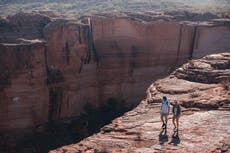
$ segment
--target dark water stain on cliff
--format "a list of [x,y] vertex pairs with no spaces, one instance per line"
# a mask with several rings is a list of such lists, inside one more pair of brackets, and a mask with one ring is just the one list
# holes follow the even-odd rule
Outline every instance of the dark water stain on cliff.
[[[89,64],[91,60],[92,60],[98,64],[99,62],[99,58],[94,42],[93,29],[93,25],[90,18],[88,18],[88,22],[87,37],[88,50],[87,54],[86,63],[84,64]],[[94,57],[91,57],[92,56]]]
[[195,26],[194,25],[191,37],[192,42],[191,40],[190,52],[189,59],[190,61],[193,57],[193,53],[195,46],[194,47],[195,44],[197,32],[197,27]]
[[1,91],[8,86],[12,85],[11,84],[11,75],[8,67],[7,66],[5,59],[6,55],[6,51],[5,50],[1,50],[0,55],[0,91]]
[[65,44],[65,50],[66,62],[69,66],[70,63],[70,52],[69,43],[67,41]]
[[47,85],[51,85],[57,83],[63,82],[64,80],[64,78],[62,72],[60,70],[53,66],[49,67],[48,66],[47,73]]
[[48,121],[50,122],[60,119],[61,107],[63,96],[63,91],[62,87],[53,87],[49,89],[49,112]]

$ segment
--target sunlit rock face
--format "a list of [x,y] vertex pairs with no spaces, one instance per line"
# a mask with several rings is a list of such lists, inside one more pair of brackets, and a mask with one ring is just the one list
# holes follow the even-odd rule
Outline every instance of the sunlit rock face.
[[[145,91],[152,82],[157,79],[162,78],[177,67],[192,58],[198,58],[211,53],[222,52],[230,49],[229,42],[229,29],[227,21],[211,22],[218,16],[212,16],[212,18],[205,19],[205,24],[201,25],[194,21],[187,20],[192,15],[174,13],[175,15],[169,13],[163,14],[141,14],[125,13],[121,15],[117,15],[109,14],[108,16],[102,15],[93,16],[76,20],[66,18],[50,17],[40,14],[32,13],[30,14],[20,14],[0,20],[0,29],[3,35],[0,36],[0,68],[1,72],[0,97],[1,106],[0,111],[1,116],[0,131],[4,131],[22,129],[33,129],[40,125],[49,122],[77,116],[84,112],[84,106],[89,103],[98,107],[102,104],[107,103],[111,98],[127,107],[138,104],[141,99],[145,96]],[[9,27],[13,28],[11,31]]]
[[189,61],[191,62],[185,64],[181,67],[177,69],[168,77],[164,79],[157,81],[149,87],[148,92],[148,97],[152,102],[156,101],[160,101],[162,95],[166,95],[173,100],[180,100],[182,105],[185,107],[192,107],[196,108],[197,107],[201,109],[217,109],[220,107],[224,107],[229,108],[229,102],[230,98],[229,94],[230,70],[229,72],[230,65],[229,61],[230,53],[226,52],[227,53],[213,54],[205,57],[201,59],[195,60]]
[[[70,117],[75,116],[80,114],[83,108],[86,103],[98,103],[97,99],[96,65],[94,61],[90,59],[91,50],[89,50],[89,25],[81,25],[74,22],[70,22],[66,20],[58,20],[47,25],[44,30],[47,41],[46,55],[48,72],[50,75],[47,86],[48,86],[50,93],[50,98],[54,93],[54,99],[50,101],[59,101],[55,107],[60,107],[54,116],[49,119],[55,119],[55,120],[66,117]],[[57,73],[52,76],[53,72]]]
[[99,59],[98,73],[102,76],[98,79],[100,89],[99,91],[105,101],[109,97],[116,95],[116,97],[124,98],[127,102],[132,103],[143,98],[143,93],[151,82],[151,81],[166,75],[170,69],[188,60],[191,40],[191,27],[174,22],[163,22],[143,23],[124,18],[109,19],[95,18],[92,21],[93,35],[95,50]]

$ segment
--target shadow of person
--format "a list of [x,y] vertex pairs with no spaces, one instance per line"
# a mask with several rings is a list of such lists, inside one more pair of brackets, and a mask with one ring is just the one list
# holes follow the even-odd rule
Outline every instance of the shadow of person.
[[167,129],[163,129],[160,133],[159,135],[159,139],[160,145],[162,145],[166,142],[168,142],[168,140]]
[[180,142],[179,134],[177,130],[176,132],[173,133],[171,142],[168,144],[174,144],[172,145],[177,146]]

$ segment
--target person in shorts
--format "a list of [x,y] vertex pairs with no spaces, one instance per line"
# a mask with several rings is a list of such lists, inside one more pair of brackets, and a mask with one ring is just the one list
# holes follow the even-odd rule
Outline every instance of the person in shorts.
[[181,113],[181,108],[177,101],[175,101],[175,104],[174,102],[172,110],[173,114],[173,118],[172,120],[174,127],[174,132],[177,132],[179,127],[179,120]]
[[161,120],[163,124],[162,123],[162,128],[165,129],[167,128],[167,125],[168,117],[170,109],[170,105],[169,101],[168,101],[166,96],[163,96],[163,99],[161,103]]

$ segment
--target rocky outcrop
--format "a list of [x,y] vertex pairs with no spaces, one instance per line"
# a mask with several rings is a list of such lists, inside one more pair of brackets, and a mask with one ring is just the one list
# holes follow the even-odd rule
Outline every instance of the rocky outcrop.
[[[74,144],[51,151],[49,153],[78,152],[94,153],[99,152],[116,152],[125,153],[144,152],[148,153],[157,152],[230,152],[229,126],[230,122],[229,116],[230,104],[230,82],[229,72],[230,53],[223,53],[221,54],[214,54],[201,59],[192,61],[175,70],[171,75],[163,79],[158,80],[149,87],[147,91],[147,98],[141,101],[141,103],[134,109],[126,113],[121,117],[117,118],[110,124],[103,127],[100,132],[83,140],[77,144]],[[168,129],[167,131],[161,131],[161,124],[159,116],[161,96],[166,95],[172,103],[176,99],[182,106],[182,115],[180,121],[180,126],[179,131],[177,134],[173,132],[173,125],[171,122],[171,113],[169,118]],[[207,70],[210,74],[214,74],[219,77],[217,82],[213,82],[213,75],[204,75]],[[221,68],[216,69],[215,65],[221,65]],[[194,77],[192,72],[196,71],[197,75]],[[210,82],[205,81],[210,77]],[[194,80],[190,78],[196,78],[199,80]],[[226,81],[223,85],[222,81]]]
[[229,119],[229,113],[226,111],[219,111],[197,112],[191,115],[185,115],[181,117],[181,124],[178,137],[173,137],[173,126],[171,122],[168,124],[169,128],[166,134],[161,131],[161,124],[159,120],[159,106],[154,105],[150,106],[143,102],[139,108],[128,113],[124,116],[113,121],[113,123],[103,128],[101,132],[86,139],[77,144],[66,146],[49,152],[52,153],[58,153],[69,152],[73,153],[84,152],[88,153],[105,152],[110,153],[114,152],[121,153],[147,152],[145,153],[160,152],[206,152],[229,152],[229,133],[224,131],[228,131]]
[[[95,105],[96,108],[111,101],[120,104],[124,107],[131,107],[137,105],[145,95],[143,91],[155,80],[164,77],[177,67],[192,58],[198,58],[210,53],[227,51],[230,49],[229,42],[229,23],[228,19],[222,19],[215,15],[203,15],[184,13],[181,16],[177,13],[145,13],[147,14],[125,12],[125,13],[99,15],[84,17],[78,20],[74,20],[53,15],[38,13],[22,13],[9,17],[0,20],[0,29],[1,33],[0,40],[0,69],[1,73],[0,78],[0,99],[1,105],[0,110],[1,118],[0,129],[1,133],[11,131],[19,131],[23,129],[28,129],[33,130],[43,124],[78,116],[85,112],[85,107],[88,103]],[[213,76],[217,81],[219,77],[214,74]],[[184,72],[181,76],[187,76]],[[205,18],[202,23],[201,17]]]
[[229,67],[230,69],[229,60],[229,53],[223,53],[219,54],[214,54],[203,58],[199,60],[193,60],[179,68],[170,76],[162,80],[157,81],[153,84],[152,84],[148,90],[148,98],[150,102],[160,101],[162,95],[166,95],[174,100],[180,99],[182,106],[187,107],[196,107],[204,109],[217,109],[220,107],[229,107],[229,90],[230,74]]

